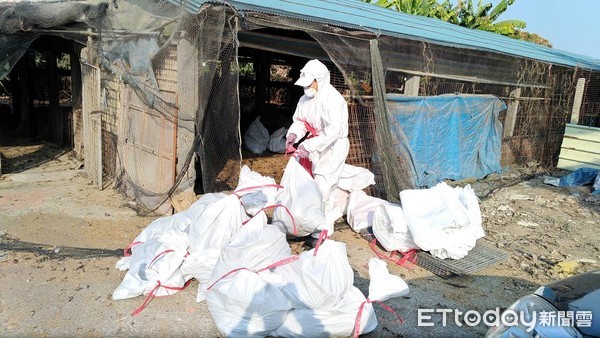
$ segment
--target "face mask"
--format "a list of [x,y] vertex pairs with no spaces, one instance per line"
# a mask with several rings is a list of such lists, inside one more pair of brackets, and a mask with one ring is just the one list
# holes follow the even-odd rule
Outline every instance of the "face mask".
[[313,88],[309,87],[305,88],[304,89],[304,95],[310,98],[311,98],[315,96],[317,91]]

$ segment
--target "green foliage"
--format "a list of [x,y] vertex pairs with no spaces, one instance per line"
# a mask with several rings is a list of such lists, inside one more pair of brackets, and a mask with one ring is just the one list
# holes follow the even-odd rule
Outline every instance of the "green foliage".
[[441,2],[437,0],[362,0],[365,2],[410,14],[436,18],[457,25],[468,28],[482,30],[491,32],[514,38],[533,42],[548,46],[549,42],[540,36],[522,31],[526,26],[526,22],[519,20],[515,20],[497,21],[501,14],[502,14],[517,0],[502,0],[494,7],[492,3],[483,4],[482,0],[479,0],[475,8],[472,0],[458,0],[458,4],[453,6],[450,0],[445,0]]

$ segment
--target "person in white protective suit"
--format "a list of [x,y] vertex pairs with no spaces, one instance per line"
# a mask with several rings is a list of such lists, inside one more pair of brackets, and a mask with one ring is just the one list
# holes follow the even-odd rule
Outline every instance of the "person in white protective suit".
[[300,71],[300,77],[294,84],[304,88],[304,95],[300,98],[293,116],[293,122],[288,131],[286,139],[286,149],[291,147],[309,132],[305,140],[298,146],[295,155],[301,158],[308,158],[312,163],[312,172],[323,198],[323,208],[327,221],[320,230],[328,229],[329,233],[333,233],[333,222],[343,214],[338,210],[334,210],[334,199],[332,194],[337,185],[349,151],[348,128],[348,106],[346,100],[330,83],[330,72],[324,64],[315,59],[308,61]]

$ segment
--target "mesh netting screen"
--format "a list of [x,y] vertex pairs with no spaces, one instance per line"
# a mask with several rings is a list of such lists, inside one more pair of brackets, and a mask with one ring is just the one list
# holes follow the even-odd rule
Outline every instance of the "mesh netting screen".
[[[198,13],[187,13],[185,6],[163,1],[129,0],[103,3],[95,1],[53,2],[48,4],[18,3],[0,5],[0,16],[5,21],[0,26],[0,78],[4,78],[36,39],[43,35],[58,35],[87,47],[84,62],[102,69],[104,141],[106,172],[117,179],[118,186],[149,210],[169,211],[169,199],[174,193],[192,187],[200,193],[233,189],[237,181],[241,160],[238,38],[240,33],[250,32],[257,48],[297,58],[282,65],[296,65],[298,58],[320,58],[332,72],[332,83],[346,98],[349,105],[349,126],[350,150],[347,162],[370,169],[376,175],[376,185],[370,188],[373,195],[396,201],[399,190],[413,187],[413,167],[405,136],[391,133],[385,99],[386,93],[427,96],[455,93],[495,95],[516,109],[511,113],[504,111],[498,116],[504,126],[513,125],[503,136],[502,164],[537,162],[548,167],[556,164],[565,125],[570,120],[578,79],[583,78],[586,84],[579,115],[580,124],[597,127],[600,122],[600,76],[598,72],[562,67],[502,54],[436,45],[417,40],[395,38],[294,18],[250,12],[239,12],[227,5],[205,4]],[[266,29],[271,34],[261,43],[259,39]],[[74,118],[75,135],[80,123]],[[243,95],[253,96],[255,92],[249,91]],[[43,13],[60,13],[54,16]]]

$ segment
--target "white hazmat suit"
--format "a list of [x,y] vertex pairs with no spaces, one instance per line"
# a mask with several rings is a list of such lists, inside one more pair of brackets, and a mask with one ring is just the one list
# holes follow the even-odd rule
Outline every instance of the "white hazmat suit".
[[308,157],[312,163],[312,171],[323,197],[323,209],[329,224],[325,224],[321,230],[326,229],[333,233],[333,223],[338,217],[342,216],[341,212],[333,208],[334,199],[332,195],[337,185],[349,151],[348,128],[348,108],[347,103],[343,97],[330,83],[330,72],[324,64],[317,60],[310,60],[301,70],[300,78],[295,84],[306,88],[316,79],[318,86],[316,93],[311,97],[305,94],[300,98],[293,116],[293,122],[289,129],[287,136],[294,134],[300,139],[309,131],[306,124],[313,128],[315,135],[311,135],[300,144],[308,153]]

